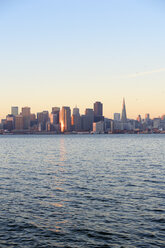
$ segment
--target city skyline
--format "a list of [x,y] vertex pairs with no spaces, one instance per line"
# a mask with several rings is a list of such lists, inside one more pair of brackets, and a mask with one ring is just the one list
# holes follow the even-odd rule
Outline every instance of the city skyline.
[[[53,104],[53,105],[49,107],[49,109],[43,108],[40,107],[38,110],[34,111],[33,110],[29,104],[23,106],[19,106],[15,105],[10,106],[8,112],[4,113],[4,114],[2,117],[0,114],[0,119],[4,119],[5,118],[7,114],[12,114],[12,109],[13,107],[15,112],[16,111],[15,108],[17,108],[17,111],[24,107],[29,107],[29,105],[33,113],[37,114],[39,112],[46,111],[51,112],[53,107],[52,106],[58,106],[58,108],[61,108],[65,106],[69,106],[72,111],[74,110],[72,109],[78,108],[80,113],[80,114],[84,114],[86,110],[86,109],[90,108],[89,109],[93,108],[93,102],[91,106],[84,106],[84,109],[81,109],[76,103],[73,107],[68,104],[62,105],[61,106],[57,104]],[[134,113],[134,114],[133,118],[128,112],[128,110],[127,111],[128,115],[127,118],[130,119],[138,119],[136,118],[140,115],[143,118],[145,118],[145,115],[149,113],[151,118],[158,118],[164,115],[165,115],[165,111],[156,116],[152,115],[149,111],[144,112],[144,111],[141,113]],[[122,118],[122,108],[126,98],[124,97],[123,97],[121,102],[120,100],[120,110],[115,110],[117,111],[111,112],[109,110],[109,115],[104,114],[105,112],[104,108],[105,108],[105,104],[104,106],[103,111],[103,115],[107,117],[113,119],[114,115],[114,113],[120,113]],[[127,109],[130,109],[129,108],[128,103],[127,105]]]
[[77,103],[82,113],[87,105],[92,107],[92,103],[98,100],[104,103],[104,113],[107,117],[112,118],[112,113],[120,111],[123,95],[127,100],[127,113],[130,118],[135,118],[140,113],[143,117],[148,111],[152,117],[161,115],[164,111],[165,88],[164,84],[165,76],[164,48],[165,38],[164,29],[165,21],[164,10],[165,4],[162,0],[154,1],[139,1],[123,0],[85,1],[51,1],[38,0],[18,1],[0,1],[0,32],[1,36],[0,45],[1,49],[0,72],[1,91],[0,96],[0,117],[4,118],[11,105],[24,106],[30,105],[34,112],[50,109],[54,104],[58,106],[69,105],[72,109]]
[[[64,107],[70,107],[71,111],[72,114],[76,108],[80,111],[79,112],[81,115],[86,114],[86,110],[89,109],[94,108],[94,106],[86,106],[81,112],[81,109],[76,103],[74,107],[69,106],[69,104],[64,105],[60,106],[58,104],[54,104],[48,109],[45,108],[41,109],[41,106],[38,111],[33,111],[30,105],[22,106],[18,106],[14,105],[10,106],[9,111],[4,114],[4,116],[0,116],[0,120],[6,118],[6,117],[8,114],[12,114],[12,108],[15,113],[15,111],[19,114],[22,112],[18,110],[20,110],[23,108],[30,108],[31,112],[35,114],[36,114],[43,111],[47,111],[51,113],[53,108],[57,108],[61,109]],[[106,116],[104,113],[104,108],[102,109],[103,113],[102,114],[107,118],[113,119],[114,118],[114,114],[116,113],[118,114],[119,112],[122,120],[123,109],[124,107],[124,110],[125,119],[137,119],[139,115],[140,115],[143,120],[147,114],[149,114],[151,119],[156,118],[160,118],[165,115],[165,112],[160,113],[160,115],[156,116],[152,116],[150,113],[150,111],[142,112],[145,114],[138,113],[134,115],[136,117],[131,117],[128,112],[125,109],[126,108],[125,106],[126,104],[125,97],[123,97],[120,108],[120,109],[118,112],[117,110],[112,113],[112,111],[109,116]],[[127,105],[127,109],[129,109],[128,103]],[[59,106],[57,107],[52,107],[54,106]],[[97,103],[98,101],[94,102]],[[128,113],[128,117],[127,114],[127,112]],[[103,102],[102,104],[104,104]],[[125,112],[126,111],[126,114]],[[109,117],[110,116],[112,117]]]
[[98,133],[96,134],[105,133],[165,133],[165,114],[160,117],[150,118],[150,114],[146,113],[144,118],[139,114],[136,119],[131,119],[127,117],[127,113],[125,99],[124,97],[122,106],[121,113],[114,112],[112,119],[108,118],[104,116],[103,107],[103,103],[98,101],[93,103],[93,108],[86,108],[83,114],[81,114],[77,106],[71,110],[70,106],[52,107],[52,111],[44,110],[42,112],[32,113],[30,107],[22,107],[20,112],[18,106],[11,106],[11,113],[7,114],[5,119],[1,119],[0,128],[0,134],[13,133],[18,134],[36,134],[51,133],[55,134],[66,133]]

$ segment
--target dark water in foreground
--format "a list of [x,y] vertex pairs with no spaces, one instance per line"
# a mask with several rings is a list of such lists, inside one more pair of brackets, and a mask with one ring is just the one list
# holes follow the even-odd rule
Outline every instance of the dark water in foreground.
[[76,135],[60,136],[0,136],[0,247],[165,247],[165,135]]

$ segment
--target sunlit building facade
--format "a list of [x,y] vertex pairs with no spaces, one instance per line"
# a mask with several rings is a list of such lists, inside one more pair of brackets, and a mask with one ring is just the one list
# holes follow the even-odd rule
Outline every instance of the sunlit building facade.
[[75,131],[81,131],[81,119],[79,111],[79,108],[75,107],[73,110],[73,113],[71,118],[71,122],[72,130]]
[[70,107],[64,106],[63,106],[60,112],[60,118],[61,132],[70,132],[71,130],[71,112]]

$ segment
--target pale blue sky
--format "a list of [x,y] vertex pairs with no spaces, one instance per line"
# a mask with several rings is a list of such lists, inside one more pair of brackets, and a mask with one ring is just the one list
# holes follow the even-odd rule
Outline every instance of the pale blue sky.
[[111,118],[114,112],[121,112],[122,98],[125,97],[128,117],[135,117],[139,114],[150,112],[152,117],[160,115],[165,113],[165,21],[165,2],[161,0],[80,0],[58,0],[0,0],[0,117],[4,117],[10,110],[10,105],[31,106],[33,112],[41,111],[46,109],[50,111],[52,106],[68,105],[72,108],[77,104],[83,114],[85,107],[93,107],[93,101],[102,101],[104,105],[104,114]]

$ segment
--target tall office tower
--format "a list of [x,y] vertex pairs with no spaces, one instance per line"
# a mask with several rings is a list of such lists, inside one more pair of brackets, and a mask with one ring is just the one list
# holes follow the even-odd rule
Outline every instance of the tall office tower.
[[23,107],[22,109],[23,123],[23,128],[26,129],[30,129],[30,118],[31,114],[30,111],[30,107]]
[[12,106],[11,109],[11,115],[15,116],[18,115],[18,107],[16,106]]
[[23,130],[24,126],[24,120],[22,115],[19,115],[15,116],[15,129],[18,130]]
[[79,115],[79,108],[75,107],[74,109],[73,107],[73,115]]
[[61,128],[61,132],[66,132],[64,131],[69,132],[71,129],[71,112],[70,107],[63,106],[60,113],[60,120]]
[[103,104],[100,102],[95,102],[94,105],[94,115],[97,116],[102,116],[103,114]]
[[23,107],[22,110],[22,116],[30,116],[30,107]]
[[127,122],[126,108],[125,105],[125,100],[123,97],[123,101],[122,112],[121,120],[123,123]]
[[120,113],[114,113],[114,121],[120,121]]
[[59,124],[59,121],[60,109],[59,107],[52,107],[52,114],[55,116],[52,118],[55,118],[55,123],[53,124]]
[[93,109],[87,108],[85,111],[85,115],[87,116],[88,120],[89,131],[92,131],[93,129],[94,115],[94,113]]
[[49,120],[49,113],[50,112],[46,111],[41,112],[43,113],[43,120],[46,128],[46,124]]
[[79,112],[79,107],[78,109],[77,107],[73,109],[73,113],[71,119],[72,130],[75,131],[80,131],[81,129],[81,118]]
[[42,131],[45,131],[46,129],[47,122],[49,121],[49,112],[47,111],[42,111],[44,112],[37,113],[37,122],[40,127],[41,132]]
[[87,115],[81,115],[81,130],[84,131],[90,131],[89,118]]
[[100,102],[95,102],[94,105],[94,122],[103,121],[104,121],[103,112],[103,104]]
[[60,131],[59,116],[59,112],[54,112],[50,113],[49,117],[50,121],[49,126],[50,124],[50,131],[56,131],[58,134]]
[[55,113],[60,111],[60,108],[58,107],[52,107],[52,113]]

